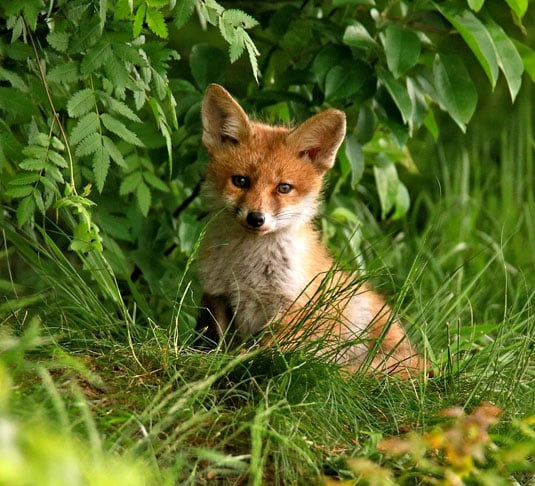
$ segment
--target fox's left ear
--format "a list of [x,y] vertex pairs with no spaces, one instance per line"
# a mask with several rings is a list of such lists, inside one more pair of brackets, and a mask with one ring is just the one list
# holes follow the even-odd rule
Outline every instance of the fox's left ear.
[[346,120],[344,112],[334,109],[328,109],[308,119],[294,130],[288,136],[288,144],[301,158],[307,158],[317,166],[321,171],[326,171],[334,165],[336,154],[344,138],[346,129]]
[[251,125],[248,117],[242,108],[226,90],[221,86],[216,84],[212,84],[207,87],[201,111],[203,126],[203,135],[202,140],[208,151],[216,150],[226,144],[234,144],[246,142],[251,135]]

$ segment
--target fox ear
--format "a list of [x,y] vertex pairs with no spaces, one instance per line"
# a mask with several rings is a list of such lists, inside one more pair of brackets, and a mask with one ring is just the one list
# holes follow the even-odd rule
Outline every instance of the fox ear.
[[203,136],[202,140],[205,146],[209,150],[216,149],[226,143],[241,143],[247,140],[251,133],[251,128],[249,119],[244,111],[241,107],[234,99],[222,86],[215,84],[210,84],[206,90],[202,108]]
[[288,143],[297,153],[302,158],[307,158],[321,170],[326,171],[334,165],[336,154],[344,138],[346,129],[346,121],[344,112],[334,109],[328,109],[308,119],[289,134],[288,139]]

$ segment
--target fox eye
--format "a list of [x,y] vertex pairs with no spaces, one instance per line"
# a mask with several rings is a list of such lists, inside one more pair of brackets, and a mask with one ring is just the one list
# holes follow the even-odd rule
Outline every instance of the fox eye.
[[231,180],[234,186],[238,188],[245,189],[249,188],[250,184],[249,178],[239,175],[236,175],[232,176]]
[[287,194],[291,192],[293,188],[293,186],[287,183],[280,183],[277,187],[277,192],[281,194]]

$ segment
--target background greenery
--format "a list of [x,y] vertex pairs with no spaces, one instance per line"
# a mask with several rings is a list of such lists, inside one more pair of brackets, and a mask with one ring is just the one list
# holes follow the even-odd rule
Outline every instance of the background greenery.
[[[93,0],[4,0],[0,6],[0,218],[2,247],[0,251],[0,484],[39,484],[314,483],[340,477],[350,484],[419,484],[443,480],[447,484],[529,484],[533,479],[535,393],[534,389],[535,179],[533,152],[534,9],[525,1],[401,1],[357,0],[256,2]],[[195,250],[206,221],[198,193],[207,157],[200,145],[200,106],[205,87],[213,81],[225,85],[250,112],[269,122],[297,122],[330,105],[346,111],[349,131],[330,177],[320,224],[326,242],[344,265],[362,268],[401,313],[414,340],[440,371],[436,379],[402,383],[390,378],[350,377],[312,353],[276,354],[254,349],[238,355],[196,352],[187,347],[199,296],[194,270]]]

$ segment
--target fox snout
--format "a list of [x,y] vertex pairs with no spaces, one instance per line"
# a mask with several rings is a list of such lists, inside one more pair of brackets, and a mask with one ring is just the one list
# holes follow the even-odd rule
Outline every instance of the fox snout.
[[252,211],[247,214],[246,218],[246,222],[248,226],[254,229],[256,229],[260,228],[265,224],[266,220],[266,216],[261,212]]

